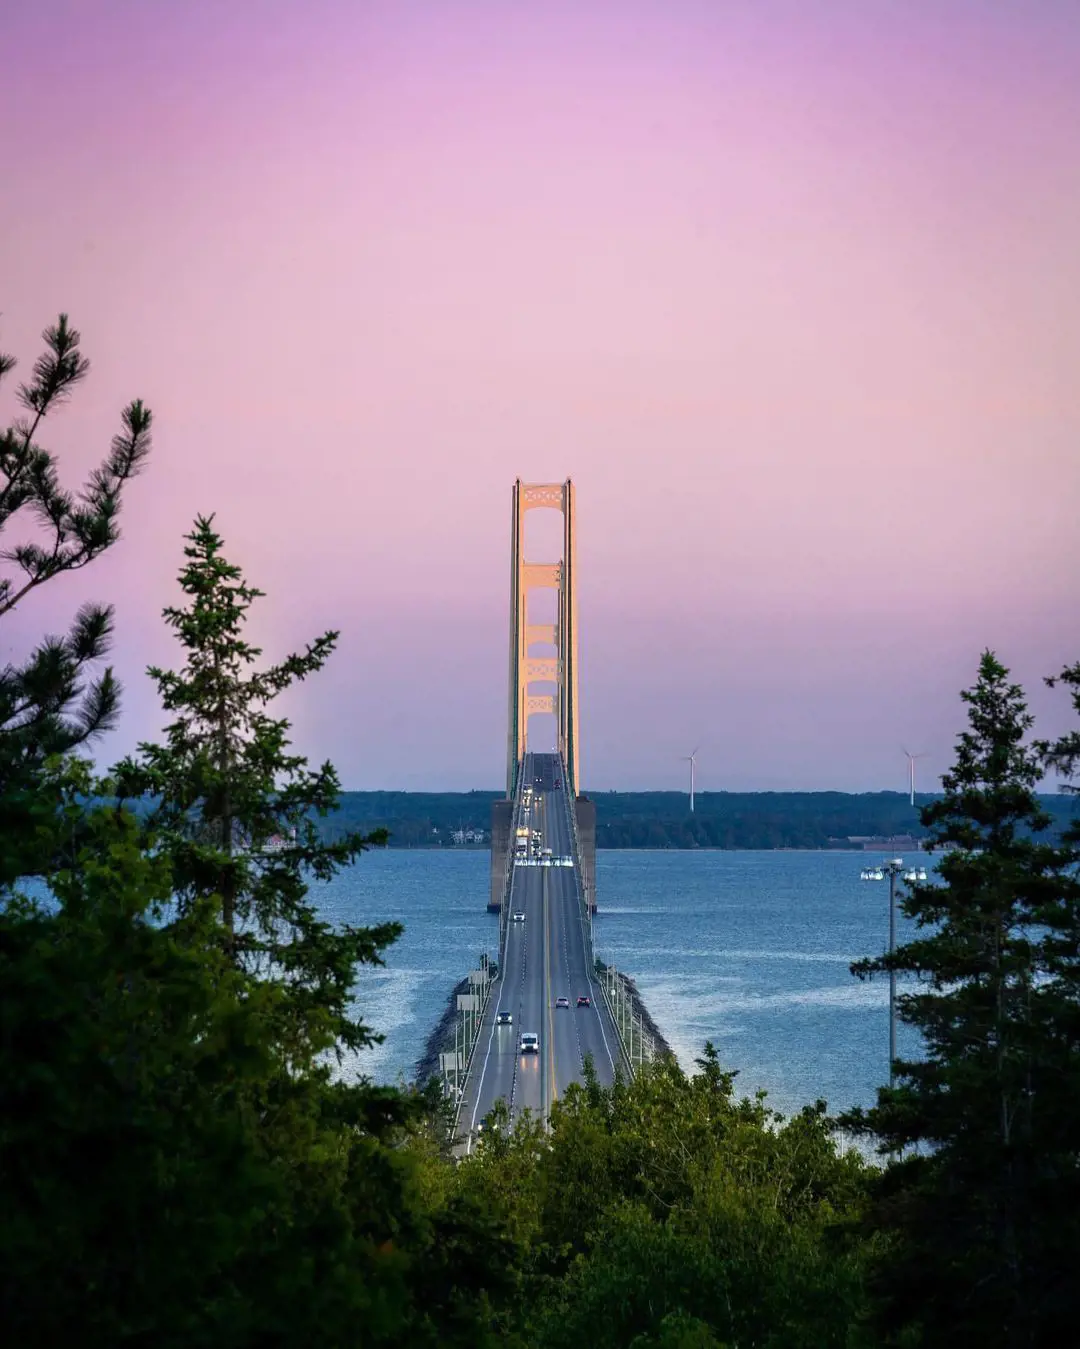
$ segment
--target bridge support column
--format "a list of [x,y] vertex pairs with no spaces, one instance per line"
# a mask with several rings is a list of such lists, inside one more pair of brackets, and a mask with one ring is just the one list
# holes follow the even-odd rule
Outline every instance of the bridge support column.
[[575,799],[574,806],[577,832],[580,851],[580,863],[591,913],[596,911],[596,805],[591,799],[582,796]]
[[491,867],[488,912],[497,913],[501,910],[513,821],[513,800],[497,800],[492,803],[491,828]]

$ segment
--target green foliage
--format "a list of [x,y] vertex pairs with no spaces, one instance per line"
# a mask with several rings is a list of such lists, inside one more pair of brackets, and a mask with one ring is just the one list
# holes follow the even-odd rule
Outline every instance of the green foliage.
[[[1067,779],[1062,788],[1065,795],[1074,796],[1080,793],[1080,785],[1075,781],[1080,775],[1080,728],[1064,733],[1054,742],[1042,741],[1037,742],[1036,749],[1043,764]],[[1058,675],[1047,677],[1046,684],[1052,688],[1061,683],[1068,689],[1074,711],[1080,716],[1080,661],[1066,667]],[[1080,843],[1080,817],[1074,816],[1068,836],[1070,842]]]
[[732,1074],[723,1072],[710,1045],[698,1073],[688,1078],[670,1058],[645,1069],[633,1082],[602,1089],[591,1074],[583,1087],[571,1087],[553,1111],[550,1136],[528,1120],[511,1133],[494,1129],[459,1169],[456,1183],[504,1221],[519,1247],[523,1293],[520,1333],[524,1342],[545,1349],[586,1344],[599,1346],[744,1344],[825,1346],[852,1344],[864,1307],[861,1272],[865,1252],[854,1231],[867,1171],[857,1156],[838,1156],[820,1105],[785,1123],[759,1100],[735,1100]]
[[[218,541],[204,520],[196,528],[183,581],[194,598],[190,612],[168,611],[190,655],[182,675],[157,675],[176,718],[164,747],[148,746],[118,770],[119,789],[155,792],[156,810],[140,820],[121,805],[87,810],[88,767],[49,759],[38,774],[55,797],[48,903],[11,895],[0,908],[0,1302],[5,1332],[30,1345],[78,1340],[91,1346],[482,1345],[490,1317],[477,1281],[497,1289],[507,1239],[466,1197],[432,1192],[423,1179],[429,1103],[416,1096],[334,1078],[326,1050],[371,1043],[372,1035],[349,1009],[357,961],[375,961],[396,928],[330,930],[305,897],[308,875],[328,875],[372,840],[356,837],[325,848],[304,821],[333,804],[337,781],[328,765],[315,774],[287,750],[286,723],[266,718],[261,707],[292,681],[320,668],[334,635],[265,673],[244,676],[256,656],[237,629],[254,594],[219,556]],[[268,831],[296,827],[295,847],[272,855],[255,850]]]
[[87,1345],[398,1344],[412,1320],[414,1262],[454,1231],[453,1216],[422,1212],[412,1200],[415,1166],[399,1145],[410,1108],[393,1093],[330,1081],[325,1065],[300,1063],[278,1034],[286,988],[245,975],[227,958],[213,905],[196,903],[180,920],[161,922],[171,899],[168,855],[148,856],[127,812],[98,812],[73,867],[52,878],[58,907],[47,910],[17,898],[0,912],[0,1078],[5,1084],[0,1141],[0,1284],[6,1332],[20,1343],[63,1343],[74,1332]]
[[[0,617],[9,613],[31,593],[56,576],[85,567],[118,540],[121,498],[127,482],[142,469],[150,449],[151,414],[139,400],[122,412],[122,430],[114,439],[109,453],[76,496],[61,486],[55,455],[34,440],[44,418],[58,409],[89,372],[89,361],[80,353],[80,336],[62,313],[57,324],[44,330],[45,351],[34,364],[31,380],[18,386],[17,399],[25,413],[0,432],[0,534],[21,514],[36,526],[39,538],[12,545],[0,554],[12,571],[0,577]],[[0,671],[0,893],[22,875],[41,874],[53,861],[58,811],[65,781],[63,758],[116,723],[120,689],[110,668],[95,676],[90,674],[112,645],[113,608],[88,603],[79,609],[66,637],[46,636],[22,664],[7,663]],[[0,353],[0,380],[14,368],[15,359]]]
[[918,979],[917,989],[899,998],[899,1016],[921,1032],[927,1049],[924,1061],[898,1063],[895,1086],[879,1090],[877,1107],[848,1117],[847,1126],[876,1134],[885,1152],[909,1154],[883,1176],[874,1219],[897,1238],[879,1273],[886,1327],[921,1326],[922,1343],[1054,1344],[1067,1342],[1080,1311],[1071,1254],[1080,1248],[1080,999],[1080,887],[1075,850],[1040,838],[1047,821],[1033,792],[1042,772],[1040,753],[1025,742],[1031,722],[1021,690],[989,651],[982,657],[977,684],[965,694],[970,726],[959,738],[955,767],[943,780],[945,796],[922,812],[936,845],[952,845],[938,867],[944,885],[914,885],[902,906],[922,931],[894,953],[853,967],[862,977],[893,968]]
[[[372,1043],[373,1033],[351,1014],[350,999],[357,963],[381,964],[380,951],[400,933],[398,925],[335,929],[321,920],[308,895],[309,878],[327,879],[384,836],[352,832],[330,844],[320,838],[315,821],[335,809],[340,784],[330,762],[310,771],[305,758],[290,752],[288,721],[271,717],[265,708],[292,685],[319,671],[335,647],[337,633],[325,633],[301,652],[262,670],[252,669],[262,652],[243,640],[243,626],[252,603],[261,596],[222,555],[222,542],[209,519],[199,518],[189,538],[179,584],[190,600],[188,608],[166,608],[165,617],[185,650],[186,664],[179,673],[150,669],[167,711],[175,714],[162,745],[146,744],[114,770],[114,789],[121,800],[149,794],[155,805],[145,823],[147,844],[165,852],[171,864],[174,901],[181,916],[209,900],[219,907],[228,950],[245,970],[287,987],[295,1052],[301,1057],[341,1046],[354,1050]],[[274,837],[288,841],[282,851],[266,852],[264,846]]]

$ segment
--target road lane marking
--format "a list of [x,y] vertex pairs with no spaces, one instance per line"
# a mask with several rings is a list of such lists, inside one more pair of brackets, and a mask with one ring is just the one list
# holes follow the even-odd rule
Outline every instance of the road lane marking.
[[[492,1024],[487,1047],[476,1088],[476,1096],[466,1148],[467,1155],[471,1153],[477,1116],[483,1097],[483,1091],[493,1042],[497,1028],[495,1019],[503,995],[490,992]],[[520,983],[524,983],[527,961],[527,934],[522,933],[520,945],[521,949],[520,961],[521,971]],[[517,1061],[516,1056],[510,1092],[509,1111],[510,1122],[512,1125],[514,1098],[516,1089]],[[506,987],[505,973],[507,952],[503,952],[498,982],[501,989]],[[520,1023],[520,991],[518,1010]],[[513,1033],[517,1034],[519,1030],[512,1027]],[[511,936],[508,932],[507,947]]]
[[[476,1092],[476,1100],[470,1123],[470,1130],[466,1148],[467,1155],[471,1151],[473,1135],[476,1125],[476,1118],[483,1096],[483,1088],[489,1061],[492,1045],[497,1027],[495,1021],[496,1010],[492,1005],[492,1026]],[[500,981],[503,974],[500,970]],[[492,997],[492,1002],[496,1001],[493,996]]]
[[544,918],[545,974],[545,994],[547,1001],[550,1088],[549,1108],[558,1098],[555,1074],[554,1047],[554,1029],[550,974],[550,930],[549,873],[545,872],[543,876],[542,889]]

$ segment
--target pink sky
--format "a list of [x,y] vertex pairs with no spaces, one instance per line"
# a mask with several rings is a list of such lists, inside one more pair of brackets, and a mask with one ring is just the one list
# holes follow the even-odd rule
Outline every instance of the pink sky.
[[159,609],[174,600],[182,537],[197,512],[214,512],[231,554],[268,595],[255,626],[271,655],[335,625],[342,643],[326,674],[289,703],[302,749],[337,762],[346,787],[466,788],[500,786],[505,742],[509,495],[512,480],[576,480],[579,517],[584,782],[587,789],[682,786],[685,755],[700,741],[702,789],[902,788],[907,773],[899,745],[930,752],[919,768],[927,785],[947,766],[980,649],[991,645],[1029,688],[1048,732],[1066,720],[1038,680],[1080,653],[1080,12],[1074,2],[806,0],[400,4],[399,0],[185,0],[185,4],[9,0],[4,12],[3,195],[0,201],[0,348],[33,362],[41,329],[63,308],[81,330],[95,373],[47,432],[71,481],[103,452],[125,401],[141,395],[156,413],[155,460],[128,496],[123,544],[83,575],[58,582],[9,624],[9,653],[90,596],[114,600],[127,715],[102,752],[114,758],[162,723],[144,666],[174,659]]

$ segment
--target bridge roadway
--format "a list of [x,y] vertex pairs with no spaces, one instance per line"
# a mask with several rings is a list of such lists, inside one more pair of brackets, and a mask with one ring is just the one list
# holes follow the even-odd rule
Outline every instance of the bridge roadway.
[[[483,1117],[501,1097],[515,1120],[525,1109],[542,1118],[571,1082],[582,1082],[584,1059],[590,1054],[600,1083],[611,1084],[621,1053],[616,1032],[596,980],[584,909],[575,866],[514,864],[512,873],[506,945],[501,968],[481,1026],[464,1095],[458,1128],[470,1150]],[[516,822],[542,832],[542,848],[551,848],[553,859],[574,855],[565,773],[557,755],[526,754],[523,769],[525,786],[532,786],[531,804]],[[517,1052],[521,1033],[534,1031],[540,1039],[540,1054]],[[509,1010],[513,1017],[512,1025],[496,1025],[496,1012]],[[591,998],[591,1008],[577,1008],[577,997],[584,994]],[[556,1009],[557,997],[569,998],[570,1009]],[[514,922],[514,913],[525,913],[524,922]]]

